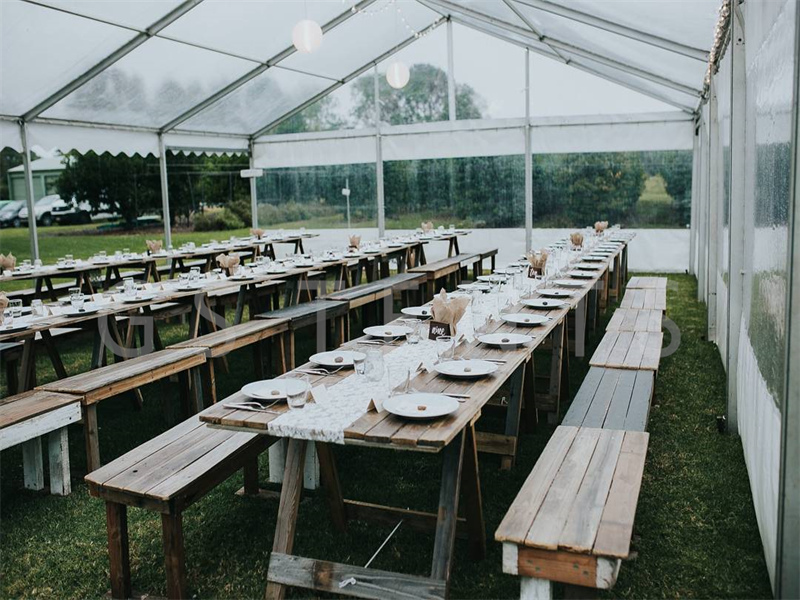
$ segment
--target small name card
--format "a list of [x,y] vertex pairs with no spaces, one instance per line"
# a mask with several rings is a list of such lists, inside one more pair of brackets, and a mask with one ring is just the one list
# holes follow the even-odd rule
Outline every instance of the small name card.
[[429,339],[434,340],[438,337],[443,336],[447,336],[451,335],[450,324],[434,321],[430,321]]

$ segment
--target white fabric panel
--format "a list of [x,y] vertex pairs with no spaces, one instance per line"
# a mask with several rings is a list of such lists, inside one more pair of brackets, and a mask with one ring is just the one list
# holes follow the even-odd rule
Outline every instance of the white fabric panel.
[[8,120],[0,120],[0,149],[7,147],[14,149],[18,152],[22,152],[22,147],[20,127],[17,122]]
[[198,135],[175,133],[169,133],[164,136],[165,145],[170,151],[194,154],[220,154],[245,153],[249,152],[248,143],[247,138],[237,137],[214,136],[206,135]]
[[122,153],[130,156],[136,154],[144,156],[151,154],[158,156],[158,138],[154,132],[77,126],[37,122],[32,122],[28,127],[30,147],[38,146],[46,150],[59,149],[63,154],[73,150],[83,153],[92,150],[98,153],[109,152],[114,155]]
[[298,167],[311,166],[352,164],[374,162],[376,158],[376,143],[374,135],[366,135],[319,138],[308,140],[294,134],[280,137],[295,138],[283,142],[257,143],[254,149],[254,163],[256,168]]
[[522,128],[510,129],[470,130],[461,130],[393,135],[395,134],[384,135],[382,139],[383,157],[385,161],[397,160],[470,157],[479,156],[498,156],[524,154],[524,134]]

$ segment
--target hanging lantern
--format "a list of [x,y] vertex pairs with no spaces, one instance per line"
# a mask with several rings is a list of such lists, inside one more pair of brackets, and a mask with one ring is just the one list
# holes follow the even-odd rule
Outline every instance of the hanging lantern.
[[319,23],[309,19],[305,19],[298,22],[294,27],[292,33],[292,38],[293,44],[299,52],[308,54],[313,52],[318,49],[322,42],[323,33]]
[[395,61],[389,65],[386,75],[386,78],[390,86],[396,89],[401,89],[407,84],[410,78],[410,72],[408,67],[401,61]]

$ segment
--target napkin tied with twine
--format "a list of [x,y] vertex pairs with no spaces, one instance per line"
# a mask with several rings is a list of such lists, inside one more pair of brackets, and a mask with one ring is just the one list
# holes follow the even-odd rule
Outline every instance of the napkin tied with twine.
[[163,242],[160,240],[146,240],[146,245],[148,250],[152,253],[156,253],[160,252],[163,246]]
[[13,270],[16,265],[16,257],[10,252],[6,255],[0,254],[0,268]]
[[575,232],[570,234],[570,240],[573,246],[578,247],[582,247],[584,238],[582,233]]
[[264,229],[256,228],[251,228],[250,230],[250,234],[254,236],[258,239],[261,239],[265,232],[265,230]]
[[8,306],[9,302],[5,292],[0,292],[0,324],[2,324],[4,319],[4,309]]
[[597,221],[594,225],[595,232],[599,234],[606,230],[608,227],[608,221]]
[[448,324],[450,327],[451,336],[455,337],[457,332],[457,325],[465,313],[470,303],[470,297],[459,297],[448,299],[446,291],[442,289],[439,295],[434,298],[431,311],[433,316],[434,321]]
[[349,248],[354,249],[358,249],[360,246],[361,240],[361,236],[359,235],[350,235],[349,238]]
[[433,225],[432,221],[428,221],[426,222],[422,222],[421,224],[421,228],[424,233],[427,233],[432,231],[433,229]]

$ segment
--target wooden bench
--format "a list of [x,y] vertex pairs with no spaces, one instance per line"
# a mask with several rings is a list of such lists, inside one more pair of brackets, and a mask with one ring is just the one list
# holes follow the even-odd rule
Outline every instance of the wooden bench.
[[112,598],[131,598],[131,583],[127,521],[127,507],[132,506],[161,513],[164,555],[167,580],[167,594],[169,598],[187,598],[184,538],[182,523],[182,512],[239,469],[245,468],[245,493],[258,493],[257,456],[275,440],[267,436],[211,429],[194,416],[85,477],[91,495],[105,500]]
[[483,274],[484,268],[484,262],[486,259],[490,259],[490,272],[493,273],[496,267],[496,257],[498,253],[498,248],[481,251],[480,254],[480,261],[473,266],[473,277],[477,280],[478,275]]
[[659,333],[662,329],[663,312],[659,310],[629,309],[620,308],[615,311],[608,323],[606,327],[606,331],[648,332]]
[[206,362],[203,371],[203,399],[217,402],[215,368],[214,361],[233,351],[252,345],[255,375],[257,379],[263,379],[274,370],[272,364],[272,345],[268,342],[278,335],[277,343],[279,347],[278,355],[280,367],[279,373],[287,372],[288,366],[286,351],[288,347],[289,319],[257,319],[236,325],[170,346],[169,349],[193,348],[203,348],[206,353]]
[[19,373],[24,345],[22,342],[0,342],[0,361],[2,361],[2,366],[5,372],[7,392],[8,395],[13,395],[19,392]]
[[649,434],[644,432],[558,426],[495,533],[495,539],[503,544],[502,572],[521,577],[521,599],[552,598],[552,581],[566,583],[565,596],[570,597],[595,592],[584,588],[609,589],[615,584],[621,561],[629,557],[634,520],[643,473]]
[[12,396],[0,401],[0,451],[19,444],[23,445],[24,488],[35,490],[44,489],[44,479],[41,438],[47,434],[50,481],[50,493],[58,495],[68,495],[71,491],[68,434],[67,426],[81,420],[80,399],[75,396],[38,390],[34,390]]
[[447,286],[453,289],[465,278],[468,269],[481,261],[480,254],[458,254],[458,255],[433,262],[414,267],[408,272],[419,273],[425,273],[427,278],[426,285],[426,297],[432,298],[438,289],[443,286]]
[[666,311],[666,288],[660,289],[653,288],[643,289],[634,289],[628,288],[625,293],[620,304],[620,308],[626,308],[644,310],[655,310]]
[[626,285],[627,289],[662,289],[666,290],[667,286],[668,278],[664,277],[636,276],[632,276],[628,281]]
[[[189,412],[195,412],[194,407],[202,407],[201,376],[198,368],[206,362],[206,353],[203,348],[163,349],[162,350],[103,367],[81,374],[52,382],[39,387],[38,390],[67,393],[80,397],[82,411],[87,459],[87,469],[90,473],[101,466],[99,446],[97,418],[97,404],[102,401],[132,390],[137,390],[140,386],[178,374],[180,378],[180,391],[185,409]],[[190,376],[194,385],[189,385]]]
[[652,332],[608,331],[598,345],[590,360],[590,365],[610,368],[658,370],[663,342],[663,332]]
[[566,426],[586,427],[635,431],[646,431],[653,394],[655,375],[653,371],[640,370],[609,369],[598,367],[591,367],[562,422]]
[[[346,339],[347,334],[346,323],[348,312],[348,303],[344,301],[337,301],[326,299],[318,299],[313,301],[286,307],[256,315],[255,319],[288,319],[289,325],[288,347],[285,352],[289,369],[293,369],[296,363],[295,348],[295,332],[306,327],[317,326],[317,348],[334,348],[340,346]],[[330,335],[327,335],[330,328]]]

